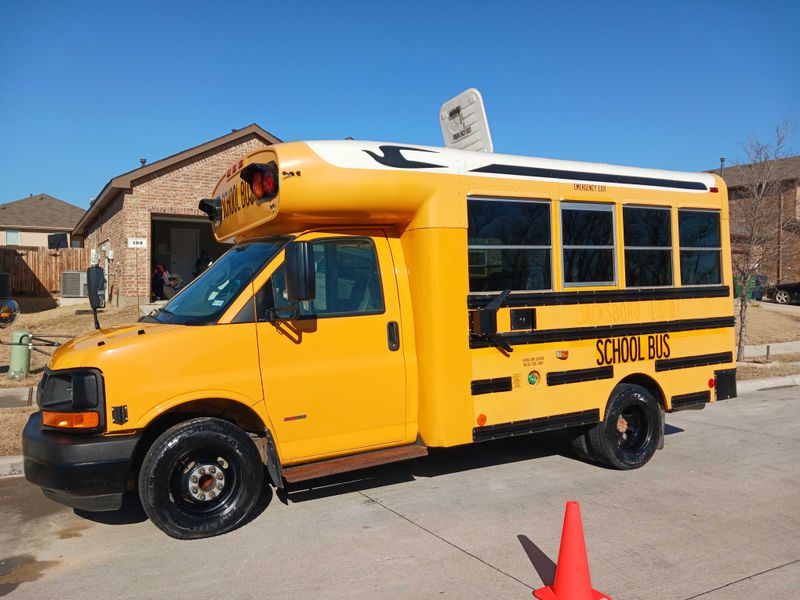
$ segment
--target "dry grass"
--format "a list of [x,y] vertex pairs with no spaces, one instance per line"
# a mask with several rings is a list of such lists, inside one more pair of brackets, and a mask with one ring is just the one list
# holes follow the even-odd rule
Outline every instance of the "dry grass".
[[[10,327],[0,333],[0,338],[6,345],[10,340],[10,333],[14,330],[23,330],[42,337],[61,335],[72,338],[94,330],[93,318],[88,305],[59,307],[37,312],[26,312],[23,304],[23,311]],[[0,387],[37,386],[44,368],[49,360],[49,356],[35,351],[31,353],[31,374],[24,379],[14,380],[7,377],[10,346],[0,345]],[[109,327],[131,323],[138,319],[138,307],[132,306],[123,308],[107,308],[99,311],[98,318],[102,327]],[[67,338],[51,338],[62,342]],[[41,347],[51,353],[53,348]]]
[[[75,337],[94,330],[93,318],[89,306],[76,306],[49,308],[35,312],[36,306],[22,304],[22,312],[15,322],[0,334],[0,339],[5,343],[10,342],[10,333],[14,330],[25,330],[38,336],[59,335]],[[36,407],[0,408],[0,456],[21,454],[21,432],[30,414]],[[31,374],[24,379],[14,380],[7,377],[10,346],[0,344],[0,388],[36,386],[42,375],[43,370],[49,360],[49,356],[36,352],[31,353]],[[135,322],[138,318],[138,308],[133,306],[122,308],[108,308],[99,312],[98,317],[102,327],[110,327]],[[66,338],[52,338],[64,342]],[[51,352],[53,348],[42,348]]]
[[800,374],[800,353],[788,353],[784,354],[774,354],[770,356],[770,362],[767,363],[767,356],[748,357],[747,361],[742,363],[738,363],[737,370],[737,379],[753,379]]
[[22,431],[29,416],[37,407],[21,407],[19,408],[8,408],[0,409],[0,456],[17,455],[22,453]]
[[753,379],[792,375],[800,374],[800,363],[795,362],[791,363],[776,362],[768,366],[753,366],[741,363],[737,367],[737,372],[736,376],[738,380]]
[[[747,318],[746,345],[796,341],[800,340],[800,306],[795,313],[779,312],[758,304],[752,304],[747,311]],[[738,306],[736,312],[738,321]]]

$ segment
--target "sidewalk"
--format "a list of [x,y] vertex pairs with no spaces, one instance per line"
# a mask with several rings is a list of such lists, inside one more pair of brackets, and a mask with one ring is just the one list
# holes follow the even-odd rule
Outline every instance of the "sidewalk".
[[0,408],[8,408],[30,406],[35,391],[29,387],[18,387],[16,388],[0,388]]
[[800,341],[795,341],[791,342],[787,342],[753,345],[745,345],[745,357],[749,358],[761,356],[765,356],[767,352],[767,345],[770,349],[770,355],[786,354],[795,353],[800,353]]

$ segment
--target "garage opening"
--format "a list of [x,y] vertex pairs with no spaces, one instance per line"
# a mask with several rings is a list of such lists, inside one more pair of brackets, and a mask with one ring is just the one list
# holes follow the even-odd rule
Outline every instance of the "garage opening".
[[151,226],[152,251],[150,273],[160,262],[173,275],[178,275],[185,285],[194,279],[203,268],[198,262],[203,251],[207,252],[211,261],[215,261],[230,248],[230,244],[221,244],[215,240],[210,222],[202,217],[182,217],[153,215]]

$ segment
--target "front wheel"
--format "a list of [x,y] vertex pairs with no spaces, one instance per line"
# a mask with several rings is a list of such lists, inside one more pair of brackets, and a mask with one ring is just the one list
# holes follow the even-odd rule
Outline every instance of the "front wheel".
[[630,384],[620,384],[614,389],[607,405],[605,419],[592,428],[587,434],[588,447],[593,458],[615,469],[629,470],[641,467],[651,459],[659,445],[663,434],[660,407],[658,402],[646,388]]
[[779,304],[788,304],[790,300],[790,293],[786,290],[777,290],[775,294],[775,301]]
[[143,461],[139,476],[139,493],[144,510],[152,522],[169,536],[179,539],[197,539],[223,534],[240,525],[253,508],[263,488],[263,465],[257,448],[245,432],[229,422],[214,418],[196,418],[173,426],[156,439]]

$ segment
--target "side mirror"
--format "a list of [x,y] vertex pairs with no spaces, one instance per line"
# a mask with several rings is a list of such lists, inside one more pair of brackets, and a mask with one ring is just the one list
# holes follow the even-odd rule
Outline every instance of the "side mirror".
[[19,307],[16,301],[10,298],[7,298],[0,307],[0,328],[4,328],[11,324],[17,317],[19,313]]
[[293,242],[286,247],[284,260],[286,290],[288,299],[292,302],[298,302],[311,300],[315,299],[315,291],[316,276],[314,268],[314,262],[313,245],[309,242]]
[[104,294],[105,288],[105,275],[103,269],[98,266],[92,266],[87,269],[87,280],[88,294],[90,305],[93,310],[105,307],[105,302]]

